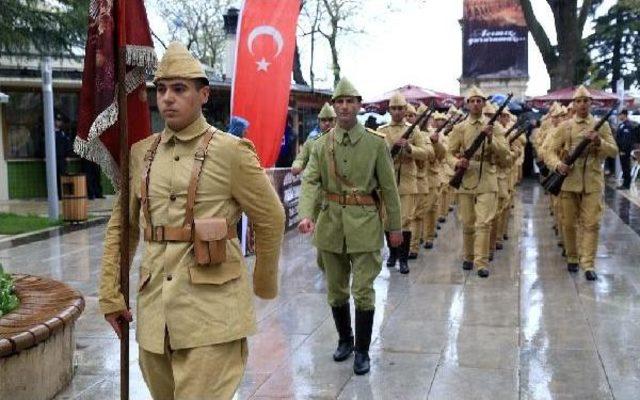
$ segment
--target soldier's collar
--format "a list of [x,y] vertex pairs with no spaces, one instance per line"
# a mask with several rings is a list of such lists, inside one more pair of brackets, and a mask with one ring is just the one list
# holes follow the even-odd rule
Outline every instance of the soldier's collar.
[[338,126],[335,127],[334,130],[336,136],[336,140],[342,145],[344,139],[345,133],[349,132],[348,133],[350,141],[353,144],[357,143],[365,133],[365,127],[359,123],[356,123],[356,125],[348,131]]
[[481,115],[477,117],[475,117],[470,114],[469,115],[469,119],[470,123],[476,124],[477,123],[482,122],[485,117],[483,116],[485,115]]
[[594,117],[590,114],[586,115],[588,116],[584,118],[579,117],[577,114],[574,116],[576,124],[577,123],[587,123],[592,122],[593,118]]
[[175,131],[165,125],[165,128],[162,133],[161,139],[161,143],[166,143],[173,137],[181,141],[189,141],[199,136],[205,132],[209,127],[209,125],[203,115],[201,114],[197,119],[185,128],[179,131]]

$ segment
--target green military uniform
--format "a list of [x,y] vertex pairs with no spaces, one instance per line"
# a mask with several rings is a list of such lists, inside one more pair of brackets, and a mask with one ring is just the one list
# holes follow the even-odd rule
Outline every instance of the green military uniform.
[[[567,260],[569,264],[579,263],[586,272],[594,271],[600,222],[604,208],[603,200],[604,180],[602,165],[605,158],[617,156],[618,149],[608,124],[607,122],[597,131],[601,142],[597,145],[592,142],[574,164],[563,183],[560,198],[563,214],[563,227]],[[557,169],[562,160],[557,156],[562,150],[567,154],[571,153],[594,126],[596,122],[592,115],[582,118],[576,114],[573,118],[561,124],[551,142],[546,157],[548,164]],[[574,94],[574,99],[585,98],[592,98],[587,89],[581,86]],[[576,245],[576,236],[580,230],[580,244]],[[593,272],[590,274],[594,280],[597,276]]]
[[[256,260],[253,276],[254,293],[263,298],[274,298],[277,293],[277,270],[284,225],[284,212],[277,195],[260,165],[251,143],[211,127],[201,114],[190,125],[178,132],[166,127],[163,131],[132,145],[130,161],[130,239],[132,255],[135,251],[141,225],[145,230],[146,243],[142,255],[137,301],[137,320],[136,337],[140,348],[139,367],[154,399],[230,399],[234,394],[243,375],[247,357],[246,337],[255,332],[256,324],[250,285],[250,276],[237,239],[226,240],[226,261],[219,264],[201,266],[195,262],[192,240],[163,241],[164,232],[170,230],[183,231],[187,201],[187,193],[196,151],[205,133],[213,130],[198,182],[193,212],[195,219],[216,217],[226,219],[231,232],[242,212],[246,212],[254,224],[256,240]],[[125,310],[126,306],[119,286],[119,266],[121,211],[117,200],[106,231],[99,291],[100,312],[108,314]],[[173,43],[167,49],[156,74],[156,80],[181,78],[190,79],[205,77],[200,65],[181,44]],[[146,169],[147,150],[157,141],[157,148],[150,167],[147,199],[143,197],[142,175]],[[148,218],[139,215],[148,208]]]
[[[463,224],[463,237],[464,267],[469,270],[475,264],[478,268],[478,273],[482,276],[488,276],[488,262],[490,247],[490,233],[491,223],[495,215],[498,187],[496,171],[496,163],[504,161],[508,154],[508,148],[500,129],[496,123],[493,127],[493,136],[491,141],[485,141],[484,145],[469,162],[469,166],[464,175],[461,186],[457,191],[458,212]],[[490,121],[484,116],[475,117],[470,115],[465,121],[455,126],[449,136],[448,151],[452,156],[457,157],[465,151]],[[473,97],[487,98],[478,88],[473,87],[467,96],[467,100]]]
[[[360,357],[368,357],[375,302],[373,283],[381,268],[380,250],[383,244],[383,222],[372,194],[377,191],[382,199],[387,217],[387,226],[390,230],[399,231],[401,226],[399,197],[388,149],[383,138],[373,131],[367,130],[361,124],[357,123],[348,131],[338,126],[317,140],[314,146],[304,175],[299,209],[301,218],[314,219],[314,200],[322,194],[324,199],[321,210],[316,220],[314,244],[320,252],[325,269],[328,299],[340,338],[338,351],[342,353],[340,357],[334,354],[334,360],[341,361],[347,358],[353,346],[349,305],[350,293],[354,299],[356,311],[356,355],[354,370]],[[335,89],[333,99],[360,97],[357,91],[344,77]],[[349,289],[350,275],[354,276]],[[347,351],[341,352],[342,345]]]
[[[329,131],[324,131],[313,137],[307,139],[292,165],[292,170],[297,170],[304,171],[308,163],[311,153],[311,151],[318,139]],[[335,119],[336,115],[333,107],[326,102],[318,115],[318,119],[330,118]],[[320,195],[316,200],[316,204],[314,212],[314,220],[319,213],[322,202],[322,198]],[[322,260],[320,253],[318,251],[317,256],[317,264],[320,269],[324,271]]]

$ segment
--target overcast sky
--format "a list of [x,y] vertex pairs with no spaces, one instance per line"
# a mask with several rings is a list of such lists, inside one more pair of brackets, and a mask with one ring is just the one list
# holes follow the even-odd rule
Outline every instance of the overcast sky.
[[[389,4],[399,4],[388,0],[366,0],[367,7],[354,20],[366,33],[345,37],[339,45],[342,75],[348,77],[367,99],[409,83],[432,89],[456,94],[460,92],[458,80],[462,72],[462,32],[458,21],[462,16],[462,0],[426,0],[422,3],[408,1],[402,9],[389,10]],[[546,93],[549,88],[549,79],[540,52],[529,34],[529,76],[528,95],[538,95]],[[314,71],[317,77],[316,88],[330,88],[332,84],[330,53],[327,45],[319,40],[316,50]],[[535,14],[548,33],[552,43],[556,43],[553,15],[546,0],[531,0]],[[156,12],[153,1],[147,1],[150,24],[155,33],[164,39],[169,39],[166,24]],[[300,44],[304,75],[308,80],[309,62],[308,52],[309,40],[301,39]],[[600,10],[607,10],[616,0],[606,0]],[[592,31],[589,21],[585,29],[585,35]]]

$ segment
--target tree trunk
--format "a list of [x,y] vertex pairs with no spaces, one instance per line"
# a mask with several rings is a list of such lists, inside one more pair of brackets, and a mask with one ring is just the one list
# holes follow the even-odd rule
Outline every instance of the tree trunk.
[[612,57],[612,76],[611,87],[613,92],[616,93],[617,91],[617,83],[621,76],[621,56],[622,38],[623,34],[622,29],[622,10],[620,5],[616,5],[616,10],[615,31],[613,52]]
[[315,27],[314,25],[312,32],[311,30],[310,57],[310,63],[309,67],[310,79],[310,83],[312,91],[314,90],[315,86],[314,60],[315,50]]
[[336,87],[340,79],[340,75],[341,69],[339,63],[338,54],[336,46],[336,38],[334,33],[329,40],[330,48],[331,48],[332,62],[333,71],[334,79],[334,88]]
[[299,50],[297,43],[296,44],[294,52],[293,69],[293,79],[296,84],[308,86],[308,84],[304,78],[301,70],[301,66]]

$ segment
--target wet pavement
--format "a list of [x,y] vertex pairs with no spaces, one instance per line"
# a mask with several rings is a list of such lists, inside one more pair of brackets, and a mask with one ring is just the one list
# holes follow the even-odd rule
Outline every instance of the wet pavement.
[[[497,253],[488,280],[460,269],[461,234],[453,213],[441,229],[434,250],[423,251],[407,277],[385,267],[376,282],[377,304],[371,353],[373,370],[367,376],[354,376],[351,360],[337,364],[330,358],[338,340],[325,296],[324,278],[315,265],[315,251],[307,238],[291,232],[285,239],[281,267],[281,293],[276,301],[256,300],[259,322],[259,333],[250,339],[250,354],[247,371],[237,398],[249,399],[639,399],[640,384],[640,236],[627,224],[638,226],[638,208],[608,190],[597,260],[598,282],[587,282],[582,274],[568,274],[554,236],[545,195],[532,181],[521,186],[505,249]],[[0,251],[0,262],[10,271],[43,275],[66,282],[84,293],[87,307],[77,324],[77,373],[72,385],[55,399],[118,399],[118,342],[97,310],[97,284],[104,226],[97,226]],[[131,369],[131,399],[150,399],[138,369],[136,346],[132,338]],[[132,274],[132,291],[136,286],[136,274]]]

